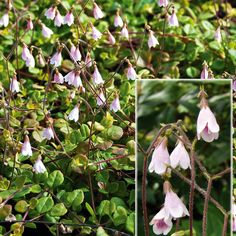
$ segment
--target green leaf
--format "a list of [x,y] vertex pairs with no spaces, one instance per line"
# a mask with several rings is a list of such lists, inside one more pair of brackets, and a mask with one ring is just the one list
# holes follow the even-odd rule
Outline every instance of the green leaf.
[[135,213],[131,213],[127,218],[126,225],[127,232],[128,231],[133,234],[134,234],[135,228]]
[[107,132],[108,137],[113,140],[119,140],[123,135],[123,129],[121,127],[113,125],[113,126],[108,129]]
[[100,216],[101,217],[105,215],[110,215],[110,202],[107,200],[103,200],[100,204],[98,208],[98,211],[97,211]]
[[55,188],[61,185],[64,181],[64,177],[62,173],[60,172],[62,171],[56,170],[51,173],[49,175],[48,180],[47,178],[46,184],[51,188]]
[[53,216],[62,216],[66,214],[67,212],[67,210],[64,204],[63,203],[59,203],[55,205],[54,205],[50,212],[50,215]]
[[101,226],[99,226],[97,230],[96,236],[109,236]]
[[11,214],[12,210],[12,206],[7,204],[8,205],[5,205],[1,207],[0,208],[0,220],[5,220],[6,217],[10,214]]
[[15,210],[21,213],[23,213],[27,211],[29,205],[28,204],[25,200],[21,200],[17,202],[14,208]]
[[37,204],[36,209],[40,214],[43,213],[50,211],[54,204],[54,202],[52,198],[50,197],[43,197],[39,199]]
[[200,72],[197,68],[193,67],[188,67],[186,70],[186,74],[191,78],[197,78],[198,75],[199,77]]
[[127,217],[127,211],[124,207],[120,206],[118,206],[116,211],[115,212],[113,216],[113,221],[115,226],[116,226],[126,223]]

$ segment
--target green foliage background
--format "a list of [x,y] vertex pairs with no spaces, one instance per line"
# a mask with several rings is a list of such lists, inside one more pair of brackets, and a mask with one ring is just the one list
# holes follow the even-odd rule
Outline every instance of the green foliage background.
[[[230,145],[231,129],[231,98],[230,81],[151,81],[138,81],[138,143],[146,150],[154,138],[161,125],[182,120],[187,130],[187,135],[192,141],[196,136],[196,123],[199,110],[199,100],[197,97],[201,85],[203,84],[209,98],[209,106],[215,114],[220,127],[219,139],[211,143],[207,143],[201,140],[197,142],[196,151],[198,157],[211,174],[215,174],[225,169],[230,166],[231,144]],[[147,202],[149,221],[160,209],[164,201],[163,188],[163,181],[160,176],[154,173],[148,173],[147,180]],[[228,174],[214,182],[211,191],[211,196],[215,198],[228,211],[230,208],[230,175]],[[207,235],[212,236],[221,235],[224,218],[221,212],[210,203],[209,204],[207,231]],[[197,235],[201,235],[202,213],[203,211],[204,197],[195,190],[194,201],[194,228]],[[144,235],[143,230],[143,222],[141,204],[141,181],[143,161],[142,153],[138,153],[138,227],[139,235]],[[174,190],[179,197],[183,197],[185,203],[188,208],[189,190],[189,185],[179,178],[173,173],[170,181]],[[196,168],[196,181],[202,188],[206,189],[208,183],[197,166]],[[189,226],[188,218],[180,219],[180,226],[179,230],[187,230]],[[169,149],[170,154],[175,145],[176,140],[173,136],[169,138],[168,150]],[[181,171],[186,177],[190,178],[190,171]],[[175,233],[175,226],[173,226],[172,233]],[[228,225],[228,236],[231,228]],[[152,229],[150,225],[150,233]]]

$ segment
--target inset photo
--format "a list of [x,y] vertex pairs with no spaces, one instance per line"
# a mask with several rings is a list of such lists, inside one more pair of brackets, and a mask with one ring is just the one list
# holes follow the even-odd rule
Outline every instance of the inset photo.
[[222,236],[231,235],[230,213],[231,203],[231,128],[232,124],[231,105],[231,80],[218,80],[153,80],[137,81],[137,173],[137,228],[138,236],[168,235],[173,236],[181,235]]

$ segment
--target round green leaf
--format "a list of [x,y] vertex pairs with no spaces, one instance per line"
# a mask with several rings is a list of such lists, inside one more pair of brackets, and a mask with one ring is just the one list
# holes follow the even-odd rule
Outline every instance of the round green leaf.
[[53,199],[50,197],[43,197],[39,199],[37,204],[36,209],[39,213],[44,213],[50,211],[54,204]]
[[53,171],[52,173],[50,173],[48,178],[46,182],[47,185],[51,188],[55,188],[62,184],[64,181],[64,177],[62,173],[60,172],[62,171],[57,170]]
[[17,202],[14,209],[18,212],[23,213],[27,211],[28,207],[28,203],[26,201],[22,200],[21,200]]
[[66,214],[67,212],[67,210],[64,204],[63,203],[59,203],[59,204],[54,205],[50,212],[50,215],[53,216],[62,216]]

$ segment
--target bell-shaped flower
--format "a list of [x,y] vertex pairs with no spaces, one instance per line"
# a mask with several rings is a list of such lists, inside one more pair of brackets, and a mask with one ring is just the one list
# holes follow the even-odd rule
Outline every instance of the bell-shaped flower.
[[54,75],[54,82],[60,84],[62,84],[64,82],[64,78],[62,74],[57,70],[59,69],[56,69],[56,71]]
[[169,3],[168,0],[159,0],[158,5],[161,7],[167,7]]
[[75,74],[73,82],[72,80],[72,86],[73,84],[76,88],[80,87],[83,87],[80,75],[80,71],[76,71]]
[[156,47],[156,45],[159,45],[159,43],[157,39],[154,35],[154,32],[151,30],[149,30],[148,46],[149,48]]
[[34,170],[36,174],[41,173],[43,173],[47,171],[46,168],[41,160],[41,157],[39,157],[36,161],[33,167]]
[[129,33],[127,27],[127,26],[125,23],[121,31],[121,36],[127,39],[128,41],[129,39]]
[[201,79],[208,79],[209,75],[208,70],[208,66],[206,62],[203,63],[203,68],[201,74]]
[[16,92],[17,94],[20,90],[19,85],[19,81],[18,83],[17,78],[15,74],[11,80],[10,86],[10,90],[12,93]]
[[121,17],[120,18],[119,9],[116,13],[114,20],[114,26],[117,27],[123,27],[123,21]]
[[165,181],[164,184],[164,191],[165,195],[164,208],[165,212],[162,212],[165,214],[165,218],[172,217],[176,219],[177,218],[183,217],[187,215],[188,217],[189,215],[189,213],[186,207],[182,201],[177,195],[178,194],[174,193],[169,182],[170,181]]
[[94,2],[93,7],[93,15],[95,19],[100,19],[104,17],[104,14],[97,4]]
[[190,163],[190,158],[188,153],[182,141],[180,140],[178,140],[177,143],[177,145],[170,155],[170,164],[172,168],[176,168],[178,166],[185,170],[188,168],[192,169],[191,168]]
[[129,61],[128,63],[128,67],[126,75],[128,80],[135,80],[137,77],[136,71],[134,69],[131,63]]
[[32,150],[30,142],[28,135],[26,135],[24,141],[24,142],[21,149],[21,154],[24,156],[32,156]]
[[166,217],[166,215],[165,208],[162,208],[153,218],[150,223],[150,225],[153,225],[153,230],[154,234],[159,235],[168,235],[168,234],[171,230],[173,225],[172,220],[172,218],[170,216]]
[[53,6],[51,7],[46,11],[44,15],[45,15],[47,19],[49,19],[53,20],[55,18],[56,12],[56,8],[57,7]]
[[50,60],[50,64],[54,65],[56,67],[60,66],[62,62],[62,59],[61,50],[58,50],[53,56]]
[[102,33],[95,27],[92,25],[91,24],[92,30],[92,38],[97,41],[99,39],[102,37]]
[[110,110],[116,112],[120,110],[120,102],[118,94],[117,93],[115,98],[110,105]]
[[108,35],[108,40],[111,45],[113,45],[117,42],[116,41],[114,37],[110,32],[109,30],[107,31]]
[[50,38],[53,33],[53,31],[44,24],[42,22],[42,33],[45,38]]
[[61,26],[64,22],[64,18],[63,17],[57,9],[56,14],[54,21],[54,25],[58,27],[62,27]]
[[163,175],[167,170],[167,168],[170,163],[169,153],[167,147],[167,139],[165,136],[161,141],[160,143],[155,149],[153,153],[151,161],[148,170],[149,168],[149,172],[154,172],[160,175]]
[[95,85],[103,84],[104,82],[104,81],[95,63],[94,68],[94,72],[92,76],[93,82]]
[[78,44],[75,48],[75,45],[72,43],[70,51],[70,54],[73,60],[76,61],[80,61],[82,56],[81,55],[79,47],[79,46]]
[[9,14],[7,11],[0,19],[0,28],[2,26],[7,27],[9,23]]
[[232,226],[233,232],[236,232],[236,217],[234,215],[232,218],[233,223],[232,221]]
[[75,76],[75,71],[74,70],[70,72],[64,77],[65,82],[68,82],[69,85],[73,84],[73,83]]
[[64,19],[64,24],[68,24],[66,25],[71,26],[74,22],[74,17],[71,9],[65,16]]
[[69,114],[68,117],[69,120],[75,120],[73,121],[77,122],[79,118],[79,105],[77,104]]
[[52,140],[50,139],[54,138],[54,134],[53,130],[51,126],[46,127],[48,128],[44,128],[43,132],[42,137],[47,139],[48,140]]
[[171,15],[168,20],[170,26],[179,26],[179,24],[177,16],[175,12],[175,11],[174,9]]
[[98,94],[98,95],[96,99],[98,107],[99,106],[103,106],[106,101],[106,99],[103,92],[102,91],[101,89],[99,93]]
[[27,21],[27,25],[26,29],[29,30],[33,30],[34,26],[31,18],[30,17]]
[[197,136],[199,141],[202,137],[202,139],[207,142],[211,142],[215,139],[218,139],[220,129],[215,117],[215,116],[211,110],[210,109],[204,97],[202,101],[205,102],[201,104],[201,109],[197,119]]
[[37,56],[37,61],[40,66],[43,67],[45,66],[45,61],[42,55],[42,53],[39,53]]
[[214,36],[216,41],[218,41],[220,44],[222,40],[221,31],[220,25],[215,32]]
[[29,58],[31,53],[30,52],[26,44],[24,43],[23,43],[22,58],[25,62],[28,58]]
[[87,52],[85,59],[85,64],[87,68],[91,67],[93,63],[92,64],[92,60],[90,52]]

